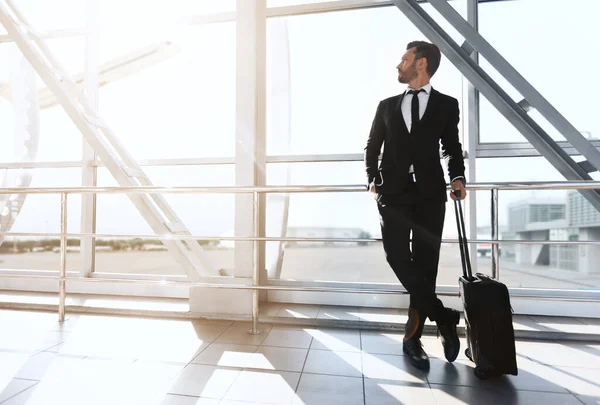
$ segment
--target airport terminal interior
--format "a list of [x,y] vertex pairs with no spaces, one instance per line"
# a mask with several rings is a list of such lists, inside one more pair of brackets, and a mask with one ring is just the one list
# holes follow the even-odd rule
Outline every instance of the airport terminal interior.
[[[596,96],[600,93],[599,0],[53,0],[0,0],[0,405],[252,405],[600,404],[600,123]],[[454,200],[447,198],[436,291],[445,306],[460,311],[460,351],[454,363],[446,360],[437,323],[426,320],[421,344],[431,360],[429,371],[415,368],[403,348],[410,298],[385,258],[378,205],[368,191],[364,159],[365,147],[380,101],[405,92],[396,71],[409,41],[433,42],[442,52],[440,67],[430,81],[434,89],[459,100],[458,134],[464,158],[467,197],[462,201],[471,268],[506,285],[510,298],[518,373],[482,378],[468,352],[468,332],[459,280],[463,272]],[[447,182],[447,162],[439,151]]]

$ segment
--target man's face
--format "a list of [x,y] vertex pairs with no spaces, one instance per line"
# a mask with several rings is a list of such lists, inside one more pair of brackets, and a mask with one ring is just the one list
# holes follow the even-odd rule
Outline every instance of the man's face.
[[400,63],[397,67],[398,73],[398,81],[405,84],[417,78],[418,75],[415,57],[414,48],[411,48],[405,52]]

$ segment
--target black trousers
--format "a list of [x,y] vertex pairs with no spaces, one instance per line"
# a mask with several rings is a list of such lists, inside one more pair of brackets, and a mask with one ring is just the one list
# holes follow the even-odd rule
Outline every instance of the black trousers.
[[[446,203],[442,202],[430,202],[420,199],[414,183],[408,185],[406,192],[400,195],[378,195],[378,203],[383,243],[387,261],[398,278],[410,295],[410,307],[418,311],[423,320],[428,317],[434,322],[443,319],[445,312],[443,304],[437,297],[435,291]],[[410,241],[412,231],[412,247]]]

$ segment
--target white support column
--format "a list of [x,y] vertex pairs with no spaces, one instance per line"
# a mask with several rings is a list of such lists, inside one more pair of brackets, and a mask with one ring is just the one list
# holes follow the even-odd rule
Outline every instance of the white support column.
[[[99,54],[99,31],[97,23],[97,0],[87,0],[85,69],[84,73],[85,93],[90,105],[96,110],[98,107],[98,63],[97,59]],[[88,194],[81,195],[81,233],[94,233],[96,230],[96,195]],[[96,158],[96,154],[94,150],[84,138],[82,150],[82,160],[85,164],[82,168],[82,186],[97,186],[97,166],[93,164]],[[81,272],[83,277],[89,277],[95,269],[95,239],[89,237],[81,239],[81,252],[83,260],[83,265]]]
[[[236,51],[236,161],[235,166],[236,186],[264,185],[266,181],[266,62],[266,0],[237,0],[236,7],[237,20]],[[253,228],[253,206],[252,195],[237,195],[235,202],[235,236],[250,236]],[[252,242],[235,242],[235,277],[252,277]],[[264,236],[265,224],[265,199],[263,194],[260,200],[260,233]],[[265,266],[265,255],[264,244],[261,245],[259,264],[263,275]]]
[[[480,129],[480,113],[479,92],[470,82],[466,81],[467,87],[467,111],[468,117],[467,121],[468,135],[468,176],[467,181],[471,183],[476,182],[476,163],[477,147],[479,143]],[[477,239],[477,206],[476,191],[469,193],[469,234],[472,239]],[[466,0],[467,4],[467,21],[478,31],[478,0]],[[477,271],[477,251],[476,246],[469,246],[473,273]],[[478,63],[478,55],[477,51],[473,51],[472,56],[473,60]]]
[[[270,111],[268,125],[269,134],[275,139],[270,139],[270,145],[276,149],[278,155],[289,155],[291,146],[291,77],[289,40],[287,20],[283,18],[270,20],[267,33],[268,43],[269,76],[268,111]],[[274,194],[268,200],[268,209],[269,213],[266,219],[266,228],[270,235],[286,237],[287,233],[290,201],[290,194]],[[265,262],[267,267],[268,279],[279,279],[281,275],[286,243],[284,242],[267,244]],[[292,164],[286,164],[287,169],[276,172],[275,180],[271,179],[270,183],[290,185]]]

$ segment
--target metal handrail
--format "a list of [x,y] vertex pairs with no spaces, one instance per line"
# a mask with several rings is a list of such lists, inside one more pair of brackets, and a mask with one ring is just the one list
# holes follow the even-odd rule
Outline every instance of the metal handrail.
[[[258,334],[259,292],[263,290],[282,290],[305,291],[396,294],[405,292],[398,290],[367,291],[362,289],[342,288],[263,286],[259,286],[259,242],[269,241],[378,242],[380,238],[293,238],[259,237],[259,195],[265,193],[306,193],[329,192],[367,192],[367,187],[363,185],[336,185],[332,186],[248,186],[214,187],[178,186],[171,187],[151,186],[119,187],[58,187],[36,188],[8,188],[0,189],[0,194],[61,194],[61,233],[0,233],[4,236],[60,236],[59,304],[58,309],[60,322],[65,320],[67,237],[134,237],[167,240],[193,239],[200,240],[232,240],[253,242],[253,281],[251,286],[228,284],[169,282],[173,284],[182,284],[208,288],[248,289],[253,291],[252,320],[252,329],[249,333]],[[102,194],[164,193],[205,193],[234,194],[249,193],[253,194],[253,237],[212,237],[189,235],[118,235],[90,233],[67,233],[67,199],[69,194],[87,194],[85,193]],[[479,183],[468,184],[467,190],[492,190],[492,240],[470,240],[469,243],[492,243],[492,276],[499,277],[499,244],[513,244],[600,245],[600,241],[538,241],[498,240],[498,190],[549,190],[572,189],[600,189],[600,181],[588,181],[566,182],[525,182]],[[57,277],[21,276],[28,278],[54,279]],[[446,243],[457,243],[457,240],[442,240]],[[90,278],[84,278],[79,281],[98,281]],[[149,280],[141,283],[151,283]]]
[[[74,239],[80,239],[86,237],[102,238],[125,239],[149,239],[161,241],[186,240],[222,241],[271,242],[311,242],[334,243],[370,243],[381,242],[383,238],[318,238],[314,237],[310,238],[298,237],[253,237],[217,236],[195,235],[160,235],[136,234],[67,233],[64,236]],[[532,245],[600,245],[600,241],[590,240],[580,240],[576,241],[568,240],[538,240],[494,239],[467,239],[467,243],[472,244],[496,244],[515,245],[519,244]],[[44,233],[0,232],[0,236],[43,237],[61,237],[62,233]],[[441,244],[459,244],[459,239],[442,239]]]
[[[89,193],[96,194],[163,193],[173,194],[202,193],[234,194],[239,193],[306,193],[329,192],[365,192],[368,188],[364,185],[350,185],[304,186],[211,186],[207,187],[189,186],[139,186],[123,187],[119,186],[101,187],[70,187],[20,188],[6,188],[0,189],[0,194],[58,194],[62,193],[73,194],[85,194]],[[600,181],[592,180],[588,181],[525,182],[475,183],[468,184],[466,189],[475,191],[482,190],[537,190],[600,189]],[[448,191],[451,186],[447,185]]]

